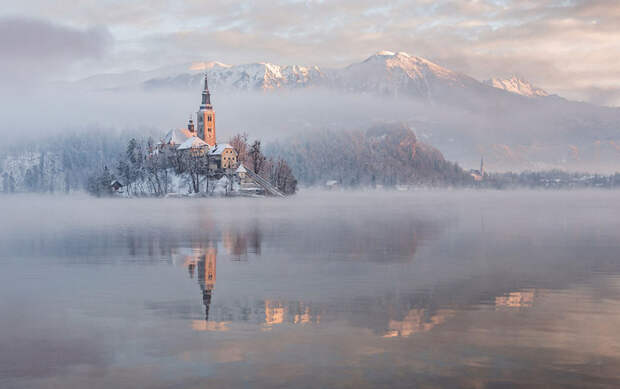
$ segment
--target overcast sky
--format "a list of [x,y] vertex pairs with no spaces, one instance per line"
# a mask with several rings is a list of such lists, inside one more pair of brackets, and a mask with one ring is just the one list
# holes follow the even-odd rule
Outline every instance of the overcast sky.
[[202,0],[23,0],[4,3],[0,13],[0,68],[4,80],[21,80],[75,79],[98,73],[141,69],[145,70],[192,61],[215,60],[233,64],[264,61],[286,64],[303,64],[336,67],[359,61],[380,50],[402,51],[427,58],[444,66],[480,79],[517,73],[549,91],[566,97],[610,105],[620,104],[620,0],[449,0],[385,1],[354,0],[332,1],[259,0],[249,1]]

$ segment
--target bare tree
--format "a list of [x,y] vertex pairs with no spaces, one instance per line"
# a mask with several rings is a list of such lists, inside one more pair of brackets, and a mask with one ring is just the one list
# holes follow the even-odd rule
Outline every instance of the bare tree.
[[248,153],[249,159],[251,166],[250,166],[254,173],[260,175],[264,170],[266,159],[261,150],[261,140],[255,140],[252,144]]
[[[182,169],[189,179],[191,184],[191,188],[194,193],[200,193],[200,184],[203,176],[208,175],[208,154],[198,152],[194,149],[192,149],[179,153],[181,156]],[[208,180],[206,190],[208,191]]]
[[245,133],[241,134],[238,134],[232,137],[229,142],[237,154],[237,159],[239,163],[245,163],[248,159],[248,135]]
[[297,185],[297,181],[293,174],[291,169],[284,159],[280,159],[276,162],[271,164],[271,175],[270,180],[282,193],[287,194],[291,194],[295,193]]
[[169,163],[167,157],[161,153],[152,151],[155,149],[154,143],[152,138],[149,138],[147,145],[149,152],[145,161],[144,166],[146,179],[149,184],[152,193],[158,196],[163,196],[167,194],[170,182],[170,178],[168,172]]

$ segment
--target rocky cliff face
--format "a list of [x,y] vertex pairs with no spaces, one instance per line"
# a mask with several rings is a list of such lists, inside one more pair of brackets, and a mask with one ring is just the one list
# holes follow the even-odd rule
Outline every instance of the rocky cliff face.
[[484,83],[495,88],[496,88],[527,97],[542,97],[549,96],[549,93],[544,90],[533,85],[528,81],[516,76],[512,76],[511,78],[506,79],[494,78],[484,81]]

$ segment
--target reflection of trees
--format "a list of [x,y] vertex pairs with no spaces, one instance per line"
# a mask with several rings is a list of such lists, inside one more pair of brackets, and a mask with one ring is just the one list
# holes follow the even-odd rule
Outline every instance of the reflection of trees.
[[224,231],[222,239],[224,247],[225,247],[231,256],[239,258],[246,255],[250,252],[259,255],[261,254],[262,233],[257,225],[254,226],[246,230],[242,230],[238,228],[230,228]]

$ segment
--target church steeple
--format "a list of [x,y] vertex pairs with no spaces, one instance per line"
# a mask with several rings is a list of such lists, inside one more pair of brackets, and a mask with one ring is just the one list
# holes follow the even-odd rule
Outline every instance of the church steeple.
[[202,92],[202,98],[201,109],[206,108],[212,108],[210,98],[210,93],[208,87],[208,81],[207,74],[205,71],[204,78],[204,88]]
[[197,127],[198,137],[204,140],[208,145],[212,147],[216,145],[215,122],[215,113],[211,104],[210,93],[208,86],[207,74],[205,71],[204,80],[204,88],[202,92],[202,99],[200,108],[197,114]]

